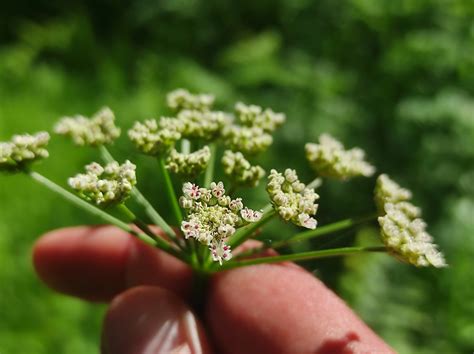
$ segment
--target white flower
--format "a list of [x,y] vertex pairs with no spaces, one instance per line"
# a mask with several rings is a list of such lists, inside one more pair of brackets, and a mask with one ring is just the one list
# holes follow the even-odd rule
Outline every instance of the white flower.
[[306,187],[304,183],[300,182],[295,170],[286,169],[283,174],[279,173],[275,170],[270,171],[269,180],[267,187],[267,191],[273,204],[274,209],[276,210],[282,219],[293,222],[295,224],[310,229],[316,228],[318,222],[311,216],[316,214],[318,206],[315,202],[320,196],[312,189]]
[[77,175],[68,179],[69,186],[77,192],[83,199],[100,206],[106,206],[119,204],[126,200],[130,195],[134,185],[136,184],[136,175],[135,171],[136,167],[132,162],[128,161],[121,165],[115,161],[108,164],[104,167],[95,162],[90,164],[85,167],[86,173]]
[[234,183],[238,185],[252,187],[256,187],[261,179],[265,174],[265,172],[262,167],[258,166],[252,166],[245,158],[243,154],[239,152],[233,152],[229,150],[226,150],[223,155],[222,162],[224,168],[224,172]]
[[55,125],[54,129],[55,133],[62,135],[69,136],[76,145],[85,146],[83,145],[94,146],[98,146],[111,143],[120,136],[120,129],[115,124],[115,115],[107,106],[96,113],[93,117],[89,119],[83,116],[79,115],[72,117],[64,117]]
[[384,207],[385,203],[397,203],[410,200],[412,197],[412,193],[407,189],[400,187],[396,182],[391,179],[385,174],[381,174],[377,179],[376,183],[375,192],[375,201],[378,209],[382,214],[384,211]]
[[225,242],[221,241],[219,242],[213,242],[210,248],[211,253],[213,261],[218,261],[222,266],[222,260],[227,261],[231,259],[232,258],[231,249],[229,245],[225,244]]
[[200,198],[201,192],[199,186],[196,185],[189,182],[187,182],[183,184],[183,188],[182,189],[184,196],[195,200]]
[[28,134],[20,135],[14,135],[9,142],[0,142],[0,171],[17,171],[22,169],[26,166],[36,161],[47,158],[49,154],[46,148],[48,144],[50,137],[47,132],[40,132],[33,135]]
[[171,92],[167,95],[167,103],[170,108],[177,110],[188,109],[203,110],[207,110],[211,108],[214,102],[215,98],[213,95],[207,94],[197,94],[195,95],[184,89],[178,89]]
[[402,261],[407,262],[419,267],[424,266],[444,267],[446,264],[443,254],[437,249],[437,245],[433,243],[433,237],[426,232],[427,225],[424,220],[420,218],[421,213],[420,209],[409,202],[412,195],[410,191],[401,187],[386,175],[382,175],[378,177],[375,192],[375,200],[378,208],[382,215],[378,219],[381,229],[381,238],[390,253]]
[[240,211],[241,215],[244,220],[250,222],[255,222],[260,220],[263,214],[259,211],[255,211],[246,207]]
[[319,138],[319,144],[310,143],[306,144],[306,156],[312,167],[319,175],[326,177],[330,177],[343,180],[357,176],[364,176],[368,177],[374,175],[375,168],[364,160],[365,154],[363,150],[356,148],[345,150],[343,145],[338,141],[328,134],[322,134]]
[[171,150],[170,154],[167,159],[167,169],[174,173],[186,178],[192,178],[198,175],[205,170],[210,159],[211,153],[209,147],[205,146],[203,148],[191,153],[187,154],[179,153],[175,149]]
[[195,222],[182,221],[181,230],[182,230],[185,237],[187,239],[191,237],[197,238],[199,234],[199,224],[198,224]]
[[137,121],[134,125],[128,132],[129,138],[142,153],[154,156],[165,153],[170,150],[181,137],[180,129],[182,129],[181,124],[176,119],[170,118],[162,117],[159,123],[153,119],[144,121],[143,123]]
[[241,210],[243,207],[242,199],[240,198],[236,198],[238,199],[231,200],[230,204],[229,202],[229,207],[233,212],[237,212]]
[[268,132],[273,132],[278,127],[284,123],[287,117],[282,113],[276,113],[268,108],[264,110],[260,106],[254,105],[247,105],[240,102],[235,105],[235,110],[241,123],[247,126],[257,126]]
[[200,187],[187,181],[183,186],[183,195],[180,199],[180,203],[187,212],[187,216],[181,225],[181,229],[186,238],[192,237],[201,243],[210,246],[211,252],[215,252],[215,260],[219,261],[231,259],[230,247],[226,246],[224,241],[235,233],[237,228],[247,225],[249,223],[257,221],[262,217],[261,213],[244,207],[241,198],[233,200],[225,194],[225,189],[222,182],[212,182],[209,189]]
[[311,217],[308,214],[302,213],[298,215],[298,217],[299,223],[303,226],[309,229],[315,229],[317,225],[317,220]]
[[225,192],[224,186],[222,182],[218,182],[217,184],[214,182],[213,181],[210,185],[211,192],[214,197],[219,198],[223,196]]

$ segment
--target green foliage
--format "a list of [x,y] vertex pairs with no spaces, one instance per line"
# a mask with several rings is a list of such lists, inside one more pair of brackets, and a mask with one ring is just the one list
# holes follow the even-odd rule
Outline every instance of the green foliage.
[[[351,146],[357,145],[367,150],[369,161],[413,191],[436,238],[447,255],[450,268],[441,271],[417,270],[380,256],[356,257],[345,261],[324,261],[307,265],[344,296],[362,317],[400,352],[419,353],[443,352],[448,353],[466,352],[474,348],[474,314],[472,284],[474,185],[474,3],[469,0],[397,0],[383,3],[377,0],[269,1],[196,0],[192,1],[127,1],[120,5],[106,1],[83,2],[35,1],[20,0],[7,4],[0,15],[0,141],[17,132],[31,132],[50,127],[60,116],[81,113],[89,115],[106,104],[116,112],[118,123],[126,130],[133,122],[165,113],[164,94],[177,87],[215,93],[224,109],[237,100],[257,104],[287,113],[288,121],[268,154],[256,162],[266,168],[297,168],[302,180],[312,180],[312,172],[305,163],[303,142],[316,140],[319,134],[326,131]],[[97,351],[102,306],[88,305],[52,293],[35,278],[30,259],[31,245],[39,234],[56,227],[97,222],[23,178],[0,176],[0,313],[0,353],[85,353]],[[321,189],[319,224],[371,211],[373,180],[355,180],[349,183],[327,182]],[[79,171],[84,164],[98,157],[89,149],[79,149],[58,137],[51,144],[51,158],[38,168],[59,183]],[[158,183],[151,176],[156,172],[138,156],[131,156],[137,161],[140,190],[158,199]],[[113,149],[120,158],[130,157],[132,148],[124,135]],[[291,227],[273,223],[274,238],[284,237]],[[368,228],[357,238],[368,245],[378,237]],[[261,193],[254,197],[256,208],[262,203],[264,186],[259,186]],[[313,244],[311,248],[323,247],[327,239]],[[336,236],[328,242],[343,242]]]

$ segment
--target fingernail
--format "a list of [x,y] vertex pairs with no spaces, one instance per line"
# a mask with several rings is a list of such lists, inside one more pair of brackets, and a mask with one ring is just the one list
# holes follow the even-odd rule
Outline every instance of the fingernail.
[[179,298],[167,291],[157,287],[142,286],[131,289],[115,298],[110,307],[105,318],[102,339],[102,352],[108,354],[153,354],[157,353],[202,354],[210,352],[201,325],[193,313]]

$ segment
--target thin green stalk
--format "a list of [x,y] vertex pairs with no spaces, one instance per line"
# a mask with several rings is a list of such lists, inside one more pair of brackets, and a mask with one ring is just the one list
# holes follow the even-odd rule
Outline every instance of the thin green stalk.
[[228,243],[233,249],[238,246],[244,242],[257,230],[273,218],[272,217],[276,215],[275,209],[271,208],[273,209],[266,210],[263,214],[259,221],[250,224],[238,230],[230,239]]
[[216,156],[216,147],[215,143],[210,143],[210,148],[211,156],[205,171],[204,180],[204,187],[208,188],[213,180]]
[[[180,243],[174,231],[171,227],[161,216],[157,211],[138,189],[136,186],[132,190],[132,198],[140,205],[144,208],[145,212],[153,223],[161,228],[170,239],[177,245],[181,247]],[[107,163],[115,161],[114,157],[113,157],[105,146],[101,145],[99,148],[102,159]]]
[[189,140],[187,139],[182,139],[181,142],[181,153],[185,154],[189,154],[191,149],[191,144]]
[[332,233],[353,227],[362,223],[373,220],[376,216],[375,214],[364,217],[358,218],[351,218],[332,223],[315,229],[301,232],[293,236],[288,239],[265,245],[259,248],[252,249],[245,252],[239,254],[237,258],[241,258],[260,253],[269,248],[276,249],[290,245],[296,243],[323,236]]
[[294,254],[282,255],[237,261],[231,261],[219,267],[215,266],[215,271],[220,271],[232,269],[240,267],[260,264],[273,263],[288,261],[299,261],[323,258],[355,254],[365,252],[388,252],[384,246],[375,246],[373,247],[347,247],[325,250],[313,251]]
[[305,231],[298,233],[290,238],[289,239],[280,241],[273,244],[271,248],[277,248],[281,247],[286,246],[291,243],[295,243],[304,241],[309,239],[319,237],[328,234],[343,230],[368,221],[374,220],[376,218],[376,214],[364,217],[358,218],[351,218],[332,223],[312,230]]
[[150,228],[145,222],[141,220],[124,204],[120,204],[116,206],[116,209],[124,216],[127,221],[134,224],[140,229],[144,232],[151,237],[156,240],[159,238]]
[[159,247],[155,241],[147,235],[142,233],[139,233],[134,230],[126,223],[120,220],[100,209],[92,205],[70,192],[38,173],[33,171],[27,171],[27,175],[37,182],[56,193],[76,206],[84,210],[108,223],[113,225],[135,236],[150,245],[157,247]]
[[172,184],[171,178],[167,169],[166,168],[165,158],[162,156],[158,158],[159,166],[162,175],[164,179],[165,185],[165,189],[173,211],[175,218],[177,222],[177,226],[181,224],[183,218],[182,214],[174,188]]
[[162,249],[166,248],[170,254],[171,253],[179,259],[186,260],[183,253],[181,253],[176,249],[171,246],[163,239],[154,233],[146,223],[141,220],[124,204],[119,204],[116,208],[129,222],[134,224],[140,229],[144,232],[150,237],[154,239],[158,246]]

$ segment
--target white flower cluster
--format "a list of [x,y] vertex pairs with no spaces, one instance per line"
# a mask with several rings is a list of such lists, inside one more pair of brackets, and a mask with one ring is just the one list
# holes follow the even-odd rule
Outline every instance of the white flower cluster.
[[0,142],[0,171],[13,171],[18,170],[28,164],[41,159],[47,158],[49,154],[46,148],[50,138],[49,134],[46,132],[40,132],[33,135],[28,134],[20,135],[14,135],[9,142]]
[[177,112],[177,118],[180,122],[182,126],[181,132],[183,138],[195,139],[212,140],[220,136],[223,127],[231,121],[230,116],[223,112],[211,110],[215,99],[213,95],[205,94],[192,94],[186,90],[178,89],[168,94],[167,99],[168,106]]
[[178,89],[171,92],[167,94],[167,103],[169,107],[177,111],[184,110],[194,110],[205,111],[210,109],[214,103],[215,97],[210,94],[192,94],[188,91],[184,89]]
[[154,156],[164,153],[170,150],[181,137],[181,131],[183,127],[180,121],[174,118],[170,118],[162,117],[159,122],[159,123],[154,119],[147,120],[142,123],[140,122],[135,122],[134,126],[128,131],[129,138],[142,153]]
[[310,229],[315,229],[317,225],[317,221],[312,217],[317,213],[318,206],[315,202],[320,196],[311,188],[307,188],[304,183],[300,182],[295,170],[286,169],[283,175],[275,170],[271,170],[267,187],[267,191],[275,209],[284,220],[293,222],[295,224]]
[[115,115],[110,108],[104,107],[90,119],[80,115],[72,117],[64,117],[55,125],[54,130],[57,134],[63,135],[71,137],[75,144],[81,146],[98,146],[111,143],[120,136],[120,129],[115,124]]
[[122,165],[115,161],[108,164],[104,167],[95,162],[85,166],[86,174],[79,174],[74,177],[69,178],[68,182],[69,186],[75,190],[82,198],[94,204],[101,206],[107,206],[120,204],[130,196],[133,187],[136,183],[136,166],[128,160]]
[[261,212],[252,210],[243,206],[241,198],[233,199],[225,195],[225,190],[222,182],[216,183],[211,183],[210,188],[201,188],[194,184],[188,182],[183,185],[183,195],[180,199],[180,203],[187,213],[187,219],[181,223],[181,229],[186,239],[192,237],[201,243],[209,246],[213,260],[218,261],[221,265],[223,260],[226,261],[232,258],[230,246],[225,243],[226,239],[234,234],[236,229],[249,223],[258,221],[262,216]]
[[375,200],[378,211],[383,215],[385,211],[383,206],[388,203],[396,204],[402,202],[410,200],[412,198],[412,194],[410,190],[400,187],[397,183],[392,180],[385,174],[381,174],[377,179],[376,183],[375,192]]
[[381,237],[388,250],[399,259],[417,266],[424,266],[445,267],[446,263],[443,254],[437,249],[437,245],[433,243],[433,237],[426,232],[426,223],[420,218],[421,212],[419,208],[407,201],[411,198],[411,192],[400,187],[386,175],[381,175],[378,179],[375,194],[376,201],[378,205],[383,205],[384,216],[379,217],[378,221],[381,227]]
[[257,126],[261,128],[267,132],[272,132],[274,131],[285,122],[286,118],[285,114],[281,113],[276,113],[269,108],[263,110],[262,107],[255,105],[247,105],[239,101],[235,106],[235,110],[237,114],[242,125],[249,126]]
[[230,121],[230,117],[226,113],[218,111],[183,110],[178,113],[177,117],[183,126],[181,132],[183,137],[192,139],[194,138],[206,140],[212,140],[216,138],[220,135],[223,128]]
[[208,146],[204,146],[203,148],[188,154],[180,153],[174,149],[170,153],[167,159],[167,169],[183,177],[192,178],[197,176],[205,170],[210,159],[211,155],[210,150]]
[[246,160],[243,154],[239,152],[233,152],[229,150],[225,150],[222,161],[224,172],[236,185],[252,187],[256,187],[259,183],[260,179],[265,176],[265,170],[260,166],[252,166],[248,160]]
[[285,115],[281,113],[276,113],[269,109],[263,110],[260,106],[250,105],[248,106],[242,103],[237,103],[235,107],[239,124],[229,124],[224,127],[223,132],[224,142],[231,150],[240,151],[245,154],[256,154],[264,151],[272,144],[273,140],[271,133],[273,133],[286,119]]
[[344,180],[350,178],[357,176],[364,176],[368,177],[374,175],[375,168],[364,160],[366,154],[360,148],[356,148],[345,150],[343,145],[338,141],[328,134],[322,134],[319,138],[319,144],[307,143],[305,147],[306,151],[306,156],[313,169],[320,175],[326,177],[330,177]]

